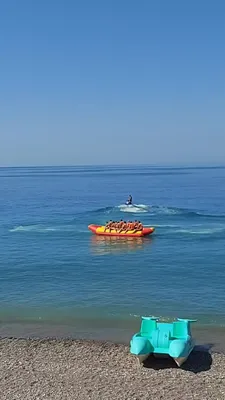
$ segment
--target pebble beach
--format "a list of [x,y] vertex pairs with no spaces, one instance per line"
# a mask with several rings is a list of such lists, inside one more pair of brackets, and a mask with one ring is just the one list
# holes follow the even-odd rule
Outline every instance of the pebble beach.
[[172,360],[168,359],[158,360],[150,357],[141,368],[137,361],[130,353],[127,345],[105,342],[82,340],[32,339],[15,339],[1,338],[0,343],[0,382],[1,400],[39,400],[43,399],[56,400],[84,400],[93,399],[128,400],[157,400],[162,399],[173,400],[177,399],[190,400],[194,399],[203,400],[225,400],[225,355],[218,353],[211,353],[208,349],[196,348],[182,367],[178,368]]

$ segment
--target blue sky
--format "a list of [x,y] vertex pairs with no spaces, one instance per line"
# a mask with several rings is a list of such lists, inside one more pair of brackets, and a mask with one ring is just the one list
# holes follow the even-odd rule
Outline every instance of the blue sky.
[[225,162],[225,2],[221,0],[81,0],[8,0],[0,3],[0,69],[1,73],[0,90],[1,117],[0,122],[0,165],[113,164],[133,163],[162,164],[220,164]]

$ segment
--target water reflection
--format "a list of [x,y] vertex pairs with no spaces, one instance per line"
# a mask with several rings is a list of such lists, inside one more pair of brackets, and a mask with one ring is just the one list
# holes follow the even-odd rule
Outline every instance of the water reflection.
[[133,251],[138,251],[142,249],[145,245],[149,245],[152,241],[152,238],[136,237],[127,237],[105,236],[97,236],[92,235],[91,238],[91,250],[93,254],[100,255],[112,254],[125,253]]

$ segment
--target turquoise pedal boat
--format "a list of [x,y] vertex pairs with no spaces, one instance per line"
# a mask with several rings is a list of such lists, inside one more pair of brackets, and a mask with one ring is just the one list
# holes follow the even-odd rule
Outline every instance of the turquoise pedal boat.
[[160,318],[152,317],[142,317],[141,330],[133,336],[130,342],[130,353],[138,357],[140,364],[150,355],[159,356],[167,355],[173,358],[176,363],[179,367],[185,362],[192,351],[194,347],[195,343],[192,337],[190,326],[192,322],[196,322],[196,320],[182,319],[177,319],[174,323],[158,322]]

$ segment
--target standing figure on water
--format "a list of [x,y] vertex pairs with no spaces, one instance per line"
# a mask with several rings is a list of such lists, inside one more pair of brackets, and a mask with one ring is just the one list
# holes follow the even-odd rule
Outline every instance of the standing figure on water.
[[126,205],[132,205],[132,196],[130,195],[129,194],[128,199],[126,202]]

